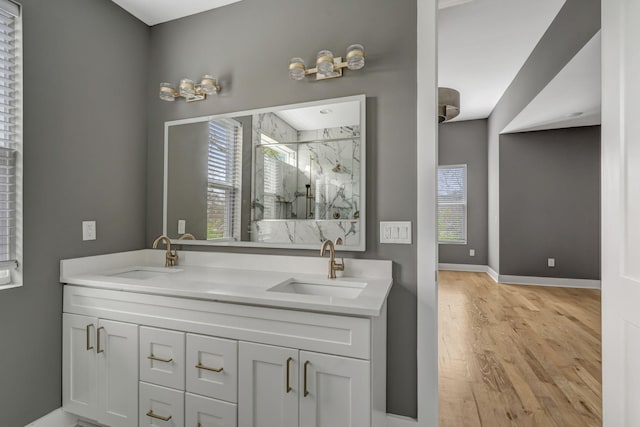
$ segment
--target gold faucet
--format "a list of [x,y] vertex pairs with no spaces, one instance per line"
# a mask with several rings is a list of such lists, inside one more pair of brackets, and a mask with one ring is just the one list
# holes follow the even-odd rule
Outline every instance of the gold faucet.
[[166,250],[165,267],[172,267],[177,263],[178,257],[177,251],[174,249],[172,252],[171,245],[171,240],[166,235],[162,235],[154,240],[152,247],[155,249],[157,248],[159,243],[164,240],[166,245]]
[[[328,239],[323,242],[321,249],[320,254],[323,258],[326,252],[326,248],[329,247],[330,254],[329,267],[329,271],[328,278],[332,279],[336,279],[336,271],[344,271],[345,266],[342,258],[340,263],[335,260],[335,249],[333,241]],[[339,238],[335,241],[338,245],[342,244],[342,240],[343,239]]]
[[184,239],[196,240],[193,234],[189,233],[185,233],[179,237],[179,240],[186,240]]

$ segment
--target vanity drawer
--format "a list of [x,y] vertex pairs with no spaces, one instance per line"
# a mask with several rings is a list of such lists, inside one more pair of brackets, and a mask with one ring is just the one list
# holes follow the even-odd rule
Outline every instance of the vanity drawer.
[[185,425],[188,427],[194,426],[209,427],[237,427],[237,405],[230,403],[188,393],[185,393]]
[[154,328],[144,327],[140,327],[140,380],[150,383],[160,385],[177,389],[184,390],[185,381],[184,377],[185,367],[185,333]]
[[237,402],[237,373],[238,341],[191,334],[187,334],[186,357],[186,390],[198,394],[235,403]]
[[139,427],[184,427],[184,392],[156,385],[140,382],[139,389]]

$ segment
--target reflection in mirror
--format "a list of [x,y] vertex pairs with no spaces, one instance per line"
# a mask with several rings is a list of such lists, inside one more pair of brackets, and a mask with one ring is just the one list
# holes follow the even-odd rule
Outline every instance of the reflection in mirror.
[[317,248],[323,240],[342,238],[346,250],[364,250],[364,141],[362,137],[364,120],[364,96],[310,103],[166,123],[165,200],[165,231],[173,240],[185,233],[192,233],[198,239],[190,244],[279,247]]

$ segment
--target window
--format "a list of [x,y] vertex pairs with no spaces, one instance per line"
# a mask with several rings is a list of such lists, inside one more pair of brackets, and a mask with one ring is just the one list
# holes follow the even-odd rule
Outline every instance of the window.
[[21,129],[22,114],[21,93],[21,29],[20,6],[8,0],[0,0],[0,288],[20,286],[22,280],[18,262],[21,258],[22,198],[22,152]]
[[438,167],[438,243],[449,244],[466,244],[466,216],[467,212],[466,169],[466,165],[452,165]]
[[272,138],[264,134],[261,134],[261,140],[260,151],[263,157],[264,167],[263,177],[264,181],[264,219],[281,219],[281,217],[288,218],[288,215],[280,212],[280,204],[283,191],[282,190],[284,170],[283,169],[285,165],[290,165],[297,168],[296,157],[296,152]]
[[240,240],[241,182],[242,147],[242,128],[240,123],[232,119],[218,119],[209,121],[208,167],[207,234],[207,240]]

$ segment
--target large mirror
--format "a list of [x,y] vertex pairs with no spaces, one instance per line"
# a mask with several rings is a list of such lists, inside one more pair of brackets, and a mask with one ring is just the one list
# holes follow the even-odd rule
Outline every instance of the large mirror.
[[165,123],[164,224],[164,233],[172,239],[178,239],[188,233],[196,238],[187,244],[205,245],[250,246],[317,249],[324,240],[341,238],[343,243],[335,249],[365,251],[365,95],[349,97],[174,121]]

